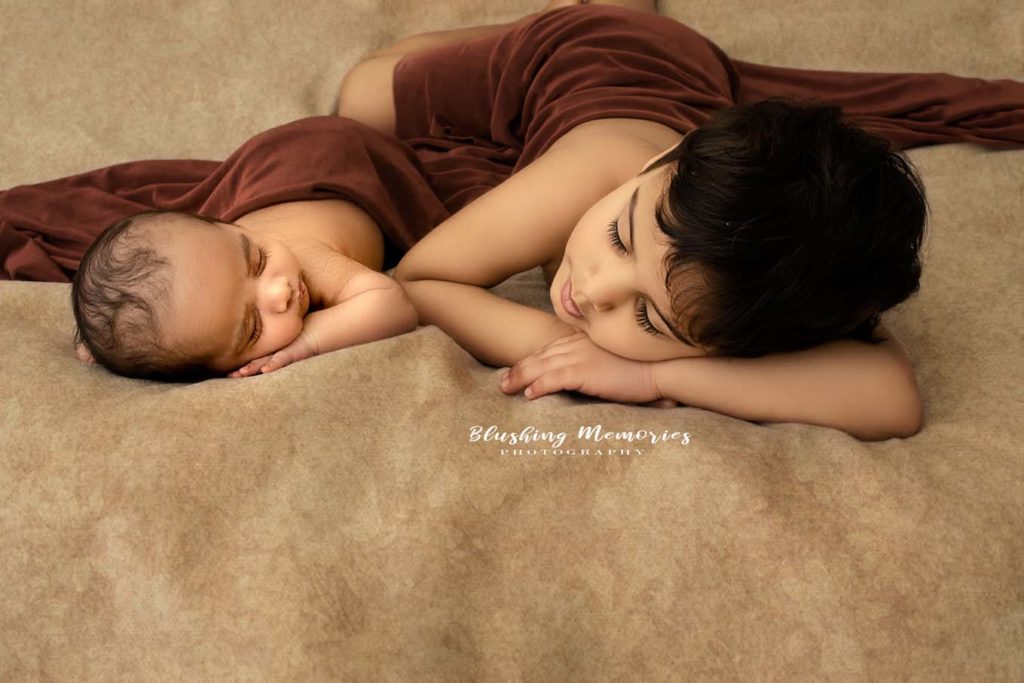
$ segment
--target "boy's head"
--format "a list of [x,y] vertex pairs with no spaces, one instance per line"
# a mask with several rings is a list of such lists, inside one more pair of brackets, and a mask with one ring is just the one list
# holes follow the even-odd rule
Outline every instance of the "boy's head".
[[918,289],[921,270],[919,255],[928,210],[923,185],[912,165],[885,140],[843,120],[841,108],[816,102],[774,98],[721,110],[634,178],[601,200],[583,216],[567,242],[563,262],[551,285],[551,297],[557,316],[586,332],[596,344],[625,357],[648,361],[706,354],[745,357],[804,349],[842,336],[878,343],[872,333],[882,313],[910,297]]
[[176,212],[146,212],[121,220],[103,232],[84,254],[72,286],[72,306],[77,324],[76,341],[80,358],[93,360],[120,375],[167,381],[193,381],[226,374],[253,359],[271,354],[297,338],[309,305],[297,259],[283,243],[237,225],[222,223],[209,218]]

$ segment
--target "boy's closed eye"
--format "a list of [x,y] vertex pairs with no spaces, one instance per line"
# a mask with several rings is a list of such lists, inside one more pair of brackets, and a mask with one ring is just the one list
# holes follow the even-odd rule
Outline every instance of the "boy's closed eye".
[[[667,336],[662,332],[651,322],[644,297],[637,297],[634,314],[638,325],[646,332],[654,336]],[[624,256],[628,256],[629,252],[619,236],[619,219],[617,216],[609,225],[609,234],[613,247]]]
[[[629,260],[636,268],[654,271],[661,264],[655,249],[658,245],[655,240],[644,240],[648,243],[641,252],[639,242],[639,234],[658,234],[653,208],[657,205],[657,192],[642,188],[649,183],[641,183],[636,186],[620,212],[607,226],[607,236],[612,248],[619,257]],[[663,314],[663,310],[671,310],[658,305],[649,297],[639,293],[634,300],[634,323],[647,334],[664,341],[682,344],[689,348],[696,346],[682,330],[669,322],[670,318]],[[628,241],[624,240],[621,226],[624,218],[629,229],[625,231]],[[637,213],[641,211],[649,220],[640,220]]]

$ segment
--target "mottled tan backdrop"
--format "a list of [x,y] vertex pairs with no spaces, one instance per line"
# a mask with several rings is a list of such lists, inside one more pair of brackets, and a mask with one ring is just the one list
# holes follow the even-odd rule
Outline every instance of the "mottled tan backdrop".
[[[913,357],[926,406],[925,427],[913,439],[864,444],[836,430],[798,425],[756,425],[694,408],[659,410],[607,404],[562,394],[531,402],[499,393],[495,370],[479,364],[435,328],[321,356],[263,377],[172,386],[126,380],[77,363],[71,354],[70,285],[0,282],[0,681],[334,680],[365,681],[822,680],[1021,681],[1024,677],[1024,464],[1022,458],[1024,151],[994,152],[962,144],[910,150],[925,181],[933,210],[921,294],[885,319]],[[410,32],[511,20],[540,6],[524,0],[297,2],[204,0],[152,2],[4,0],[0,4],[0,187],[34,182],[136,158],[222,158],[253,133],[296,118],[329,112],[341,74],[368,51]],[[737,59],[820,69],[929,72],[1024,80],[1024,7],[1012,0],[808,1],[663,1],[663,12],[700,30]],[[470,441],[473,425],[567,432],[566,448],[598,447],[575,437],[580,424],[689,432],[689,444],[605,443],[631,455],[502,455],[500,443]],[[538,271],[502,285],[508,295],[541,305],[546,293]]]

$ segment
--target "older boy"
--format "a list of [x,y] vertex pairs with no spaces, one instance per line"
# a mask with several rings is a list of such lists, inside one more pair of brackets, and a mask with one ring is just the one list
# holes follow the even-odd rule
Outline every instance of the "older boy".
[[[339,111],[397,135],[417,148],[427,169],[449,185],[437,184],[453,216],[408,253],[395,272],[418,308],[421,323],[438,325],[485,363],[516,366],[506,375],[502,390],[535,396],[572,388],[613,400],[646,402],[663,397],[752,420],[793,421],[834,426],[865,439],[912,435],[921,427],[922,409],[911,364],[901,346],[878,323],[878,314],[914,293],[920,268],[917,258],[926,210],[922,188],[911,167],[873,138],[838,124],[833,110],[768,112],[771,106],[737,113],[730,124],[711,126],[739,140],[746,124],[769,120],[799,145],[800,116],[857,141],[874,174],[884,174],[909,204],[877,207],[865,202],[872,192],[859,187],[863,207],[886,212],[887,223],[874,226],[876,236],[899,227],[900,239],[875,253],[857,251],[860,267],[818,277],[834,286],[815,292],[814,279],[794,279],[818,309],[803,334],[786,335],[800,325],[775,325],[758,299],[771,300],[772,291],[750,292],[730,324],[750,331],[749,357],[690,357],[720,350],[686,342],[680,323],[705,333],[686,301],[666,303],[678,291],[718,294],[703,275],[721,280],[722,270],[677,269],[667,291],[658,287],[656,267],[628,270],[609,257],[585,256],[570,264],[569,249],[576,234],[603,219],[634,227],[628,215],[639,202],[648,216],[637,223],[651,233],[637,253],[666,252],[654,226],[668,232],[657,214],[669,204],[663,193],[682,173],[701,175],[696,165],[713,146],[711,132],[696,130],[716,110],[784,94],[806,97],[826,94],[864,124],[902,147],[962,140],[1003,147],[1024,143],[1024,87],[1011,81],[987,82],[938,74],[861,74],[784,69],[729,60],[717,46],[677,22],[622,8],[561,8],[511,24],[412,37],[372,56],[346,76],[339,96]],[[639,315],[659,309],[654,325],[677,346],[632,353],[639,343],[621,344],[616,335],[597,339],[595,323],[634,307]],[[507,277],[542,264],[556,315],[513,304],[485,290]],[[874,274],[878,291],[865,296],[853,294],[854,276],[869,269],[876,254],[892,261],[899,284]],[[829,297],[842,289],[848,310],[830,322]],[[669,173],[636,174],[666,155],[673,158]],[[719,223],[734,243],[751,220]],[[707,319],[717,323],[727,318],[721,295]],[[813,310],[791,306],[783,323],[794,323]],[[1010,113],[1000,120],[976,115],[999,105]],[[765,325],[740,325],[755,310]],[[793,148],[773,150],[776,163]],[[776,278],[779,289],[788,285],[785,272]],[[762,229],[762,245],[776,237]],[[691,130],[695,141],[679,142]],[[841,338],[856,329],[859,339]],[[855,230],[847,236],[858,249]]]

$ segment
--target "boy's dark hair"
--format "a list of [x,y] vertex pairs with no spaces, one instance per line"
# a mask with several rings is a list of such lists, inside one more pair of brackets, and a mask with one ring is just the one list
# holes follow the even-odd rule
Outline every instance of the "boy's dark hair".
[[[746,357],[803,349],[846,336],[876,344],[886,340],[873,335],[881,314],[917,292],[922,268],[919,256],[928,210],[923,184],[909,160],[891,148],[890,142],[844,120],[841,107],[816,101],[775,97],[755,103],[722,109],[644,171],[671,163],[676,165],[655,216],[660,228],[671,240],[666,281],[678,323],[694,315],[685,331],[692,340],[719,355]],[[683,272],[692,270],[699,276],[695,285],[679,292],[672,288]]]
[[160,257],[153,245],[159,235],[160,223],[169,218],[191,218],[215,225],[213,218],[171,211],[147,211],[125,218],[108,227],[86,250],[73,280],[71,293],[72,307],[76,323],[75,344],[84,343],[98,363],[114,373],[129,377],[174,382],[190,382],[222,375],[207,368],[210,358],[199,357],[185,349],[174,348],[161,342],[158,326],[160,310],[166,306],[170,291],[170,273],[167,260]]

